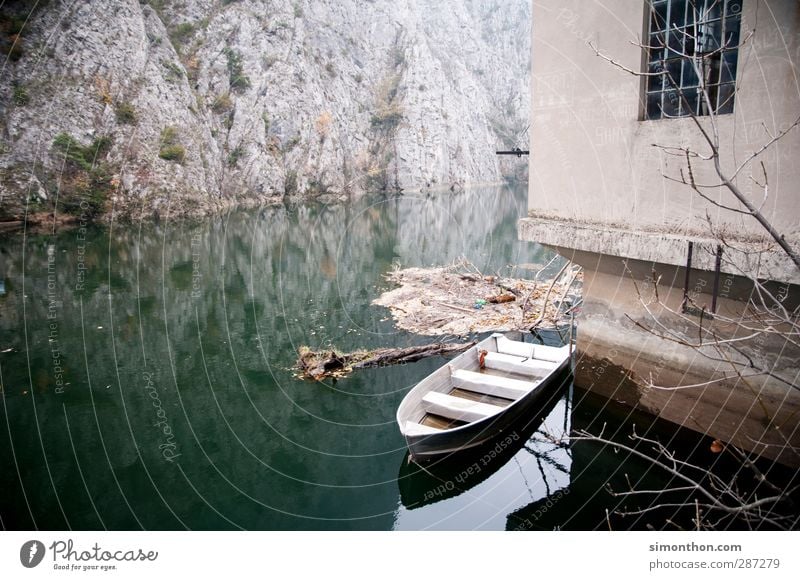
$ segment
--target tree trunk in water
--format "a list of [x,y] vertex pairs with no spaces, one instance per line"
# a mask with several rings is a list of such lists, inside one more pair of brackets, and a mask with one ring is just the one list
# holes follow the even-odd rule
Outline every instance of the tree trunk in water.
[[448,355],[462,352],[475,345],[475,341],[461,344],[447,343],[436,343],[403,348],[388,348],[342,354],[332,351],[315,352],[305,347],[300,347],[297,368],[302,371],[304,377],[318,380],[325,377],[344,374],[355,369],[413,362],[431,356]]

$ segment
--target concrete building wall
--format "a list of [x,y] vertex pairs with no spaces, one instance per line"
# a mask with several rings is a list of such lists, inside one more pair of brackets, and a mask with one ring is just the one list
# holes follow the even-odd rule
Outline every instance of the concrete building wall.
[[[676,178],[686,159],[666,154],[652,145],[691,146],[699,152],[708,151],[694,122],[689,118],[642,121],[642,80],[597,57],[588,43],[631,70],[642,70],[643,50],[631,42],[640,42],[646,26],[646,3],[642,0],[606,0],[599,2],[552,0],[533,4],[531,166],[528,204],[533,215],[619,226],[649,232],[708,234],[707,212],[716,226],[725,225],[732,235],[763,236],[762,228],[750,217],[716,208],[685,186],[667,181],[661,172]],[[800,115],[800,4],[795,0],[743,0],[742,37],[755,28],[753,36],[740,51],[734,114],[718,117],[724,168],[730,170],[769,140],[770,134],[786,128]],[[800,182],[800,131],[794,130],[762,157],[769,177],[769,196],[762,211],[782,233],[795,240],[800,239],[800,196],[797,189]],[[744,172],[736,182],[760,205],[764,193]],[[712,183],[714,179],[710,163],[696,164],[697,182]],[[719,188],[710,194],[721,202],[733,203],[732,194]]]
[[[664,174],[677,178],[686,158],[669,155],[652,144],[692,148],[704,154],[709,150],[692,119],[642,120],[643,80],[598,57],[588,43],[628,69],[642,70],[645,57],[639,46],[648,17],[644,0],[605,0],[601,2],[546,0],[533,4],[531,163],[529,189],[529,217],[519,222],[520,238],[549,246],[585,268],[584,304],[578,320],[576,381],[578,385],[698,431],[792,465],[800,465],[800,429],[800,389],[790,383],[800,375],[800,351],[776,335],[749,343],[745,350],[788,382],[766,377],[736,378],[732,366],[689,346],[658,338],[648,331],[660,324],[690,339],[697,318],[678,316],[683,298],[688,241],[694,242],[693,266],[689,273],[689,292],[697,305],[711,307],[716,250],[720,235],[747,253],[725,248],[717,304],[721,317],[740,317],[753,285],[739,273],[758,267],[759,276],[774,281],[772,288],[793,308],[800,302],[800,272],[782,252],[768,250],[764,231],[752,217],[720,209],[699,197],[690,187],[666,180]],[[741,37],[756,29],[739,55],[734,113],[717,117],[723,166],[728,172],[800,116],[800,3],[795,0],[742,0]],[[800,249],[800,129],[794,129],[758,159],[756,179],[763,182],[761,161],[770,181],[768,198],[745,169],[736,182],[795,247]],[[697,183],[712,183],[715,178],[712,166],[695,164]],[[731,193],[721,188],[710,192],[720,203],[735,204]],[[737,330],[712,321],[720,335]],[[651,386],[680,387],[709,382],[706,386],[662,390]],[[658,299],[654,299],[653,278],[660,278]]]

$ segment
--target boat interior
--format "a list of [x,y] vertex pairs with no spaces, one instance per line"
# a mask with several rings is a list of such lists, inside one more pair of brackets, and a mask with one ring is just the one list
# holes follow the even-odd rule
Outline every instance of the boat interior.
[[[427,435],[458,427],[493,416],[532,391],[540,384],[542,379],[558,367],[566,354],[563,348],[512,341],[500,335],[495,335],[488,341],[483,341],[449,364],[444,366],[422,382],[404,426],[405,435]],[[485,353],[481,365],[481,350]]]

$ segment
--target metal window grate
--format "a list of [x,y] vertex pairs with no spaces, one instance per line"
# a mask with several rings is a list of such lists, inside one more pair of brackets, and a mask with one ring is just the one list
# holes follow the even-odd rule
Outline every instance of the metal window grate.
[[[657,73],[647,77],[647,89],[645,103],[647,120],[694,115],[723,114],[733,112],[742,6],[742,0],[647,0],[650,12],[648,31],[646,39],[647,61],[647,73]],[[703,86],[708,96],[708,103],[703,94]]]

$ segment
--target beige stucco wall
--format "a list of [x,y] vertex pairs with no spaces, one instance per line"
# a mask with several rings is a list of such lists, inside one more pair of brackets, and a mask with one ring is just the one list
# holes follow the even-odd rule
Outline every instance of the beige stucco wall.
[[[606,271],[585,270],[584,309],[578,323],[575,383],[583,388],[647,412],[707,436],[709,441],[718,439],[794,467],[800,467],[800,455],[792,449],[800,448],[800,431],[797,418],[800,411],[800,391],[787,387],[785,383],[762,376],[737,377],[732,364],[722,361],[714,347],[697,348],[658,337],[661,324],[679,332],[684,329],[688,343],[696,343],[697,327],[662,307],[655,299],[652,285],[637,283],[620,271],[617,259],[606,257]],[[767,367],[775,374],[791,379],[800,373],[799,353],[779,337],[762,336],[741,346],[749,355],[763,365],[764,357],[773,362]],[[659,300],[674,312],[679,312],[682,296],[680,285],[669,287],[669,281],[682,278],[682,272],[661,269],[667,283],[659,289]],[[736,318],[743,304],[728,299],[731,277],[723,276],[717,307],[721,315]],[[689,291],[698,305],[708,305],[711,278],[706,273],[706,279],[692,277]],[[735,329],[718,321],[705,320],[704,328],[714,327],[721,336]],[[647,269],[648,263],[629,264],[630,268]],[[643,303],[648,305],[650,312],[644,312]],[[640,325],[632,324],[629,315]]]
[[[783,252],[751,253],[766,246],[758,241],[765,234],[754,218],[722,210],[701,199],[690,187],[665,180],[661,172],[677,178],[686,160],[666,154],[651,144],[691,147],[704,154],[708,150],[691,118],[641,121],[642,80],[597,57],[588,42],[624,66],[639,71],[644,63],[641,48],[631,43],[641,40],[646,16],[644,0],[535,0],[533,4],[531,157],[529,189],[529,217],[519,222],[520,239],[544,243],[585,268],[584,302],[578,321],[575,384],[719,439],[797,467],[799,459],[783,445],[800,446],[800,430],[796,429],[800,395],[782,382],[761,377],[738,381],[730,366],[716,364],[691,347],[659,339],[645,329],[652,327],[652,299],[639,293],[653,276],[661,278],[659,296],[678,312],[682,299],[688,241],[694,242],[693,266],[688,288],[697,306],[711,307],[717,239],[711,231],[706,217],[744,252],[726,247],[717,312],[733,319],[740,315],[751,286],[738,273],[758,271],[759,277],[775,281],[776,291],[794,307],[800,299],[800,273]],[[729,170],[771,139],[763,127],[774,134],[790,125],[800,113],[800,3],[796,0],[743,0],[742,35],[759,26],[739,55],[735,112],[717,118],[724,167]],[[795,128],[762,157],[769,181],[769,195],[763,205],[764,215],[800,250],[800,128]],[[800,363],[800,352],[779,339],[757,340],[746,346],[751,356],[775,359],[774,372],[796,378]],[[695,330],[682,316],[659,311],[659,323],[687,336]],[[764,195],[744,171],[737,182],[758,206]],[[713,166],[695,166],[697,182],[712,183]],[[733,196],[721,188],[713,192],[722,203],[734,204]],[[681,388],[661,390],[649,387],[648,383]],[[713,380],[708,386],[689,386]]]
[[[531,167],[528,205],[532,215],[658,232],[708,234],[707,213],[717,226],[724,224],[732,235],[763,234],[753,218],[721,210],[702,200],[690,188],[664,180],[661,171],[676,177],[685,160],[665,154],[651,144],[694,146],[700,152],[707,151],[691,118],[640,121],[641,79],[620,70],[595,55],[588,42],[624,66],[640,71],[643,59],[641,48],[630,43],[640,40],[645,26],[645,2],[636,0],[604,0],[596,3],[577,0],[546,0],[533,2]],[[740,50],[737,81],[739,87],[734,114],[718,117],[725,166],[730,168],[769,140],[762,124],[773,133],[788,126],[800,113],[800,3],[795,0],[743,0],[742,35],[759,25],[752,39]],[[762,210],[775,226],[796,243],[800,238],[800,129],[795,129],[762,157],[769,176],[769,196]],[[744,173],[737,182],[760,205],[763,192]],[[714,174],[697,167],[697,181],[711,183]],[[714,191],[720,201],[734,203],[729,192],[722,190]]]

